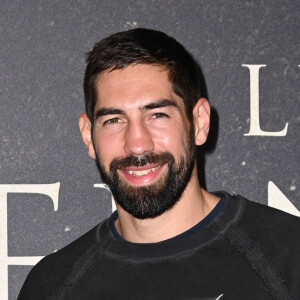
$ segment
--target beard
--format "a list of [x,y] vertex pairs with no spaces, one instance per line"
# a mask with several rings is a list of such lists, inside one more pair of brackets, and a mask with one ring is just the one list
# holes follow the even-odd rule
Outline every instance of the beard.
[[[100,159],[96,153],[96,163],[104,183],[108,185],[116,202],[126,211],[136,218],[141,219],[154,218],[162,214],[174,206],[180,198],[191,177],[193,171],[195,160],[195,150],[194,135],[191,131],[187,141],[184,145],[184,154],[180,156],[177,163],[175,157],[169,152],[163,152],[158,154],[148,153],[138,156],[132,154],[122,158],[115,158],[110,164],[108,173]],[[132,186],[119,176],[118,169],[123,169],[127,167],[134,166],[138,167],[147,165],[152,164],[166,165],[168,169],[166,174],[155,183],[145,186]]]

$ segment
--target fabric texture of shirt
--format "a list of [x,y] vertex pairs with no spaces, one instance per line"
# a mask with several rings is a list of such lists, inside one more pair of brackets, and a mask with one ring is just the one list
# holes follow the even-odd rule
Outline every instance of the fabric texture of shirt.
[[223,192],[217,194],[226,198],[225,207],[205,227],[190,234],[156,243],[146,244],[131,243],[117,239],[112,232],[108,225],[114,214],[68,246],[42,259],[30,272],[21,290],[18,300],[63,299],[70,300],[91,299],[216,299],[221,300],[230,299],[257,300],[278,299],[283,300],[300,299],[300,239],[299,235],[300,219],[280,211],[245,199],[239,196],[231,196]]

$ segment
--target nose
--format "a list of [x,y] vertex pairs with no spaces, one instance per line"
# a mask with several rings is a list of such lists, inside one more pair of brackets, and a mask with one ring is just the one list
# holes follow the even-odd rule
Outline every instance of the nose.
[[149,129],[142,121],[133,121],[129,123],[128,124],[126,129],[125,138],[125,144],[124,149],[126,154],[129,155],[127,154],[141,155],[148,152],[152,152],[154,149],[154,145],[151,133]]

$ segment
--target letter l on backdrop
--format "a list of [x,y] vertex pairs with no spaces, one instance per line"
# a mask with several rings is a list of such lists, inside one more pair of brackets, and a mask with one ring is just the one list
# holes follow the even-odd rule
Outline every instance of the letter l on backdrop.
[[247,67],[250,72],[250,129],[248,133],[244,134],[246,136],[284,136],[287,134],[288,124],[286,122],[284,129],[280,131],[274,132],[264,131],[260,128],[259,111],[259,69],[267,66],[264,64],[256,65],[242,64],[242,67]]

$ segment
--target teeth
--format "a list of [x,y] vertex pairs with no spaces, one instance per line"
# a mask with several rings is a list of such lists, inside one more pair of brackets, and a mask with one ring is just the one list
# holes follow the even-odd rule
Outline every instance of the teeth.
[[126,173],[132,175],[137,176],[137,177],[146,175],[151,172],[156,170],[162,166],[160,164],[158,167],[154,168],[147,169],[145,170],[137,171],[133,171],[131,170],[125,171]]

